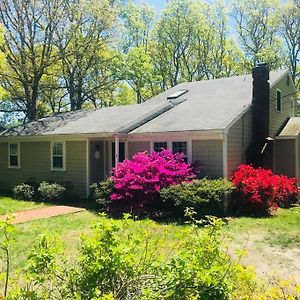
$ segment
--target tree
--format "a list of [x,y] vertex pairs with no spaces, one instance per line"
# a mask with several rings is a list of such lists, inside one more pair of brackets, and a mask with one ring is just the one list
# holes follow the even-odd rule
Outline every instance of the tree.
[[146,53],[148,50],[148,46],[150,38],[151,32],[154,22],[154,8],[144,3],[139,5],[129,1],[121,12],[121,17],[123,25],[121,32],[122,36],[121,43],[122,52],[127,53],[130,48],[144,46]]
[[140,46],[129,49],[128,54],[124,55],[122,67],[121,68],[122,78],[124,78],[132,88],[136,94],[137,103],[141,103],[148,99],[153,93],[151,93],[151,82],[155,81],[153,67],[151,63],[151,59],[149,55],[145,52],[145,47]]
[[299,86],[300,82],[299,83],[300,69],[299,65],[300,57],[300,1],[295,0],[297,1],[285,3],[282,10],[282,32],[288,52],[288,59],[293,81]]
[[282,65],[282,62],[281,43],[277,33],[280,25],[279,2],[276,0],[234,0],[232,4],[232,16],[235,23],[238,36],[246,57],[249,61],[248,67],[250,68],[259,61],[266,61],[273,68],[277,68]]
[[1,52],[5,54],[6,60],[6,66],[0,70],[2,88],[3,87],[10,95],[9,99],[15,108],[14,111],[23,112],[28,120],[35,120],[37,116],[37,105],[40,88],[41,79],[48,69],[58,58],[54,50],[53,41],[54,33],[59,23],[63,9],[63,0],[45,0],[41,1],[35,0],[2,0],[0,3],[0,20],[4,29],[4,42],[0,47]]
[[57,28],[55,41],[58,49],[62,68],[62,79],[66,88],[71,110],[81,109],[83,104],[89,100],[96,103],[96,97],[99,91],[110,87],[114,82],[113,74],[109,67],[114,57],[111,52],[108,45],[111,27],[115,18],[114,9],[109,0],[93,0],[89,1],[83,0],[66,0],[66,6],[67,8],[64,15],[64,25]]

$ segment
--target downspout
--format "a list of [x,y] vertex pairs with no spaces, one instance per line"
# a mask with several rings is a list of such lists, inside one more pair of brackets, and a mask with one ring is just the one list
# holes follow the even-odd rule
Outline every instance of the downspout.
[[90,143],[89,139],[86,139],[86,195],[87,199],[89,197],[90,189]]
[[222,134],[223,138],[222,149],[223,172],[223,176],[224,178],[228,178],[228,129],[224,129]]

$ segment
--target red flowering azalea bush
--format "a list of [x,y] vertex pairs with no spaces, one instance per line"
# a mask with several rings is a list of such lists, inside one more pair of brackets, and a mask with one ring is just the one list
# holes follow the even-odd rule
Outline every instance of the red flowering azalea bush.
[[160,201],[159,192],[163,188],[193,179],[195,177],[190,164],[185,163],[182,154],[174,154],[168,150],[164,150],[160,152],[153,152],[149,154],[145,152],[138,153],[130,160],[126,160],[118,164],[114,170],[111,178],[114,184],[114,191],[111,197],[113,207],[116,203],[123,211],[129,210],[135,212],[140,212],[147,209],[157,207]]
[[265,214],[278,208],[278,206],[287,207],[292,203],[296,203],[298,196],[298,188],[296,184],[297,180],[296,178],[289,178],[286,176],[273,174],[272,171],[261,168],[256,169],[250,165],[240,165],[237,171],[236,171],[231,179],[236,188],[236,196],[233,202],[234,210],[242,210],[245,214],[245,212],[257,214]]

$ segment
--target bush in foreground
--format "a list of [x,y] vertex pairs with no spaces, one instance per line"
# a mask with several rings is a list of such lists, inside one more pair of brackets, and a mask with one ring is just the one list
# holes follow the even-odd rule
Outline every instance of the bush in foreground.
[[297,185],[297,178],[289,178],[285,176],[272,174],[272,171],[261,168],[256,169],[250,165],[241,165],[232,177],[232,181],[236,188],[236,194],[232,202],[232,209],[235,211],[241,211],[242,213],[253,214],[261,214],[261,215],[270,213],[270,211],[275,210],[279,207],[287,207],[296,202],[298,198],[299,191]]
[[122,211],[126,211],[138,213],[142,211],[152,210],[160,205],[160,200],[159,193],[162,188],[181,183],[181,182],[190,180],[195,177],[190,165],[184,162],[183,156],[180,154],[174,154],[168,150],[164,150],[158,153],[156,151],[149,154],[145,152],[138,153],[130,160],[126,160],[118,165],[113,171],[113,174],[111,178],[114,184],[114,191],[111,196],[112,204],[120,207]]
[[0,291],[0,298],[15,300],[51,299],[56,300],[60,299],[137,300],[186,300],[203,299],[207,300],[252,299],[284,300],[291,299],[299,299],[300,286],[291,280],[273,280],[270,285],[266,282],[258,279],[251,268],[245,268],[236,261],[231,258],[225,250],[223,224],[220,219],[210,217],[206,219],[206,227],[200,229],[196,226],[198,222],[191,215],[193,226],[183,226],[182,231],[176,232],[176,241],[172,244],[167,244],[163,236],[171,229],[165,226],[159,227],[159,235],[157,225],[152,221],[134,221],[127,217],[123,220],[106,219],[103,215],[98,222],[93,225],[94,232],[93,236],[83,236],[78,254],[70,256],[59,239],[53,234],[43,234],[38,237],[29,254],[26,266],[11,278],[9,268],[11,261],[11,247],[15,240],[15,228],[10,217],[5,221],[0,221],[0,256],[4,261],[5,289]]
[[162,189],[160,193],[162,200],[164,204],[164,208],[169,215],[173,217],[183,217],[186,207],[192,207],[198,216],[211,215],[222,216],[226,214],[228,205],[229,198],[231,197],[234,187],[230,181],[223,179],[210,180],[206,179],[196,180],[190,182],[185,182],[178,185],[175,185]]
[[13,195],[15,199],[22,200],[33,201],[35,196],[35,192],[34,187],[30,185],[25,183],[23,183],[16,185],[13,189]]

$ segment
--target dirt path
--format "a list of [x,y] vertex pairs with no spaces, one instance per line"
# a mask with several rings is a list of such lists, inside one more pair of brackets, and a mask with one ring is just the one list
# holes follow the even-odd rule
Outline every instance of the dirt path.
[[[11,214],[15,217],[14,218],[12,223],[15,224],[24,223],[30,221],[41,219],[50,218],[56,216],[76,213],[85,210],[84,208],[81,208],[69,206],[65,206],[59,205],[61,206],[52,206],[46,207],[27,210],[16,212]],[[6,215],[2,215],[1,217],[0,215],[0,220],[4,220],[6,219]]]
[[282,248],[278,246],[270,246],[263,242],[264,238],[264,234],[252,233],[251,234],[245,235],[240,236],[238,240],[235,240],[230,243],[231,248],[229,252],[233,252],[238,249],[245,249],[249,255],[243,257],[241,261],[242,265],[248,265],[253,266],[257,274],[262,275],[270,275],[279,276],[285,278],[293,278],[300,282],[300,248],[296,247]]

